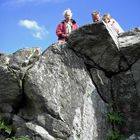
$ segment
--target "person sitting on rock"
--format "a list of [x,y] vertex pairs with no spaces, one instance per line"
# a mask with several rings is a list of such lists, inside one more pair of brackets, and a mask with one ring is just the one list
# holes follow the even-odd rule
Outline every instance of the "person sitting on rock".
[[92,15],[92,18],[93,22],[97,22],[102,20],[101,15],[100,17],[100,12],[98,11],[93,11],[91,15]]
[[70,9],[68,9],[63,12],[63,13],[65,20],[64,20],[57,26],[56,33],[58,37],[58,40],[63,41],[67,41],[69,36],[71,32],[78,28],[78,26],[75,20],[73,19],[72,18],[72,13]]
[[106,13],[108,14],[104,14],[102,20],[110,26],[117,34],[121,33],[125,32],[124,31],[115,19],[112,18],[110,14]]

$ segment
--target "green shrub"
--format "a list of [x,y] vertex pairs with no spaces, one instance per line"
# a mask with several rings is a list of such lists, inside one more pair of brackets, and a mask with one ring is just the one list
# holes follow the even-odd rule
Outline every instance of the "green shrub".
[[107,138],[105,139],[110,140],[125,140],[124,136],[120,134],[120,132],[116,130],[117,131],[112,131],[107,134]]
[[15,137],[15,136],[11,138],[7,138],[6,140],[30,140],[29,136],[25,136]]
[[6,133],[8,133],[10,135],[12,131],[12,127],[9,125],[8,125],[6,121],[0,118],[0,129]]
[[[0,117],[0,130],[3,132],[8,134],[9,137],[12,132],[12,127],[9,125],[8,124],[5,120]],[[13,136],[12,138],[6,138],[6,140],[30,140],[29,136],[23,136],[17,137]]]
[[115,105],[114,104],[116,103],[112,104],[112,111],[113,112],[108,112],[107,115],[108,122],[110,123],[112,127],[112,131],[107,133],[106,138],[108,140],[125,140],[125,137],[120,133],[119,129],[120,127],[123,123],[125,119],[124,120],[124,116],[123,113],[121,113],[117,111],[116,112],[114,111],[113,110],[115,110],[115,108],[113,108]]
[[119,112],[109,112],[107,115],[108,121],[114,124],[122,124],[124,120],[123,114]]

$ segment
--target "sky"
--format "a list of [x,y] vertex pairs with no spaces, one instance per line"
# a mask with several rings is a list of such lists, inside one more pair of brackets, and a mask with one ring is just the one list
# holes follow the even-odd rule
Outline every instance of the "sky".
[[59,23],[64,19],[63,15],[63,11],[70,8],[73,14],[73,19],[77,22],[80,27],[86,24],[92,23],[91,13],[95,10],[99,10],[102,15],[106,13],[110,13],[114,19],[118,21],[122,28],[126,31],[136,27],[140,27],[140,14],[139,10],[140,0],[0,0],[0,53],[8,54],[13,53],[22,48],[27,48],[38,47],[44,50],[53,43],[57,42],[56,29]]

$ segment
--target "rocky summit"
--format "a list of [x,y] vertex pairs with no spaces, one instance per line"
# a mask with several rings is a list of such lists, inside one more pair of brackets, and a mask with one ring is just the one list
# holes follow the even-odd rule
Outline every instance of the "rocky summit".
[[[85,25],[74,31],[70,36],[67,43],[63,42],[58,42],[51,45],[43,52],[41,52],[40,48],[29,48],[17,50],[15,53],[7,55],[5,54],[0,54],[0,140],[5,140],[8,138],[24,136],[28,136],[30,140],[123,140],[140,140],[140,59],[140,29],[136,28],[124,33],[117,35],[103,22],[102,22]],[[11,131],[6,131],[1,125],[4,119],[11,128]],[[111,139],[111,136],[116,136],[116,139]]]

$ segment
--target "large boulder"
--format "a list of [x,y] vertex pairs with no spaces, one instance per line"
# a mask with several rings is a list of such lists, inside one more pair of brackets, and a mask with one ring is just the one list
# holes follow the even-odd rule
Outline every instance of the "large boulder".
[[[33,133],[26,133],[34,138],[39,137],[44,140],[63,139],[76,140],[85,140],[83,139],[92,140],[99,140],[104,138],[105,136],[109,127],[108,127],[106,119],[107,106],[98,94],[96,89],[92,82],[92,81],[83,61],[83,60],[76,56],[72,50],[67,47],[67,44],[61,43],[58,42],[50,47],[43,53],[38,62],[30,69],[26,75],[24,82],[24,93],[26,96],[26,105],[20,110],[18,115],[23,118],[29,121],[31,123],[25,123],[18,128],[17,135],[24,133],[26,132],[21,130],[29,130]],[[40,131],[36,132],[38,128]],[[42,134],[44,131],[44,135]]]
[[140,74],[139,70],[140,64],[139,58],[140,54],[140,29],[136,28],[130,31],[121,34],[116,36],[107,26],[105,23],[102,22],[86,25],[73,32],[68,41],[70,49],[71,48],[81,57],[82,57],[85,62],[87,67],[91,74],[94,83],[97,89],[100,96],[106,103],[110,104],[114,103],[114,110],[119,113],[123,114],[124,119],[123,123],[120,128],[119,128],[123,135],[127,137],[133,135],[133,133],[140,136],[140,123],[139,119],[140,113],[140,102],[139,104],[140,96],[139,82],[140,80]]

